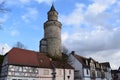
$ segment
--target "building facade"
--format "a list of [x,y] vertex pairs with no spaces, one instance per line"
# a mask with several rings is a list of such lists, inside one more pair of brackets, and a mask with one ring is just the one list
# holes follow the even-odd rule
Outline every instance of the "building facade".
[[120,68],[119,66],[118,70],[113,70],[111,71],[113,80],[120,80]]
[[71,64],[75,69],[75,80],[112,80],[111,74],[111,70],[110,65],[108,62],[102,63],[100,63],[91,58],[88,58],[75,54],[73,51],[70,55],[70,59],[72,60],[72,64]]
[[63,63],[58,61],[54,61],[45,55],[41,53],[36,52],[28,50],[16,48],[11,49],[4,57],[4,60],[2,66],[0,78],[0,80],[64,80],[65,77],[65,80],[74,80],[74,70],[72,66],[71,66],[67,63],[65,63],[65,67],[63,69]]

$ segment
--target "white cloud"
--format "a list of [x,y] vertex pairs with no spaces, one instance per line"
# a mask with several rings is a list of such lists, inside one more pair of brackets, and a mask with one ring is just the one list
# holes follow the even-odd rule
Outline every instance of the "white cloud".
[[21,6],[21,3],[23,6],[23,3],[19,0],[6,0],[6,4],[9,6],[17,6],[15,7],[20,6]]
[[94,0],[93,4],[91,4],[89,5],[87,10],[87,14],[94,15],[95,15],[99,14],[103,12],[110,7],[110,5],[114,4],[116,1],[117,0]]
[[41,3],[45,3],[50,4],[54,1],[56,0],[35,0],[36,2]]
[[4,55],[4,54],[8,52],[11,48],[8,44],[0,44],[0,54]]
[[83,16],[84,18],[83,11],[82,9],[86,6],[82,4],[76,4],[76,9],[70,14],[66,16],[67,15],[61,15],[60,22],[61,20],[63,24],[64,22],[64,24],[69,26],[72,25],[72,26],[75,25],[77,26],[83,22]]
[[5,0],[0,0],[0,4],[1,3]]
[[[82,5],[80,4],[77,4],[77,7],[68,15],[62,15],[62,20],[60,21],[63,21],[63,25],[73,26],[71,27],[73,31],[70,32],[72,33],[67,33],[68,30],[62,35],[64,43],[63,41],[63,43],[69,50],[73,50],[78,52],[81,55],[89,57],[91,56],[92,57],[99,61],[109,61],[111,64],[112,68],[116,69],[119,67],[120,59],[119,60],[120,54],[120,30],[119,21],[120,19],[118,15],[119,15],[119,10],[120,12],[118,5],[117,0],[94,0],[92,4],[86,5],[82,4],[84,6],[80,6]],[[115,8],[117,10],[114,12]],[[76,27],[77,25],[77,29]],[[78,27],[79,25],[79,29]]]
[[[38,4],[44,3],[50,5],[48,4],[52,4],[53,0],[10,0],[6,0],[6,3],[11,6],[15,6],[14,5],[18,6],[27,5],[32,3],[35,2],[40,3]],[[55,1],[57,0],[54,0]]]
[[[85,51],[90,50],[94,51],[98,50],[96,51],[100,50],[109,49],[120,48],[119,44],[120,44],[119,38],[120,38],[120,37],[118,37],[120,35],[120,31],[119,29],[115,30],[114,29],[110,30],[98,28],[97,28],[93,30],[88,32],[89,31],[83,32],[85,31],[81,32],[76,32],[73,34],[69,34],[68,33],[67,38],[63,41],[66,42],[72,46],[69,47],[73,48],[78,51],[78,50]],[[97,43],[94,45],[92,44]],[[73,46],[74,45],[76,46]],[[77,47],[78,46],[80,47]]]
[[35,8],[27,8],[27,9],[26,13],[21,16],[22,20],[26,22],[31,22],[29,21],[36,20],[38,17],[38,10]]
[[94,26],[94,27],[99,25],[103,27],[107,27],[107,28],[113,25],[112,24],[108,24],[110,23],[110,19],[112,21],[111,19],[115,18],[112,16],[114,15],[115,16],[112,11],[115,10],[111,8],[114,8],[112,6],[118,3],[117,2],[116,0],[104,0],[106,1],[102,0],[94,0],[92,4],[88,5],[87,10],[85,12],[85,16],[84,14],[85,18],[84,16],[85,20],[85,24],[92,26]]
[[4,22],[8,19],[8,15],[6,14],[4,14],[3,17],[0,17],[0,24]]
[[18,0],[22,3],[28,3],[32,0]]
[[16,36],[20,34],[18,30],[12,30],[11,32],[11,36]]
[[6,0],[7,4],[12,5],[25,4],[30,3],[32,1],[30,0]]
[[68,33],[63,33],[62,36],[62,41],[65,42],[68,38],[69,37]]

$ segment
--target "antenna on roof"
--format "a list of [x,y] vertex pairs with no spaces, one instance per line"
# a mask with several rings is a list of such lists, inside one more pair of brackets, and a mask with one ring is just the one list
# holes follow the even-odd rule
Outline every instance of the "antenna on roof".
[[52,2],[52,4],[53,6],[55,1],[54,0]]
[[2,47],[2,50],[1,55],[5,54],[4,53],[4,47]]

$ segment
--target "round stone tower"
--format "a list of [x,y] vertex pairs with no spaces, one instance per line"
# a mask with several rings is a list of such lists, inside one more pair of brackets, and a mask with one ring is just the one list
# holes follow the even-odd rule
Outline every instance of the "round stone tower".
[[61,53],[61,28],[62,24],[58,21],[58,12],[55,10],[54,5],[52,5],[50,11],[48,13],[48,19],[44,24],[44,37],[40,42],[40,52],[41,52],[45,53],[51,57],[57,58],[61,58],[62,54]]

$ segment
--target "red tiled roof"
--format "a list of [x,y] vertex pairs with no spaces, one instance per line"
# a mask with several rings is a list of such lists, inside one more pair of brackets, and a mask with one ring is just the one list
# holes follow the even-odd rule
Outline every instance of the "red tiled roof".
[[52,66],[49,58],[45,55],[41,53],[38,53],[40,54],[36,54],[38,55],[39,67],[44,68],[52,68]]
[[[100,65],[101,67],[102,65],[105,70],[107,66],[108,67],[110,68],[110,66],[109,62],[99,63],[100,62],[93,60],[95,59],[89,58],[88,58],[78,55],[74,53],[75,54],[72,53],[73,56],[85,67],[90,67],[90,65],[91,59],[95,65],[96,69],[101,69]],[[88,61],[88,65],[86,65],[86,61]],[[98,63],[99,66],[97,66]]]
[[[51,59],[45,55],[46,54],[36,52],[34,51],[28,50],[17,48],[13,48],[4,56],[7,56],[8,60],[8,64],[16,65],[25,66],[29,66],[43,68],[55,68],[53,67],[58,68],[63,68],[62,64],[63,66],[63,64],[60,63],[62,62],[56,61],[49,60]],[[65,64],[65,68],[72,69],[73,69],[73,67],[66,63]]]
[[78,61],[84,65],[86,65],[86,64],[85,60],[89,60],[88,59],[82,56],[75,54],[72,55],[77,59],[78,59]]
[[10,50],[7,54],[8,60],[8,64],[20,65],[24,65],[27,66],[25,65],[30,66],[34,66],[38,67],[39,65],[39,63],[37,59],[37,52],[23,49],[18,48],[14,48]]
[[[84,67],[90,67],[90,63],[91,59],[94,63],[98,63],[98,62],[91,58],[88,58],[75,54],[76,53],[72,54]],[[86,61],[88,61],[88,65],[86,65]]]

